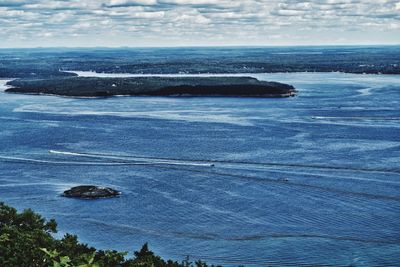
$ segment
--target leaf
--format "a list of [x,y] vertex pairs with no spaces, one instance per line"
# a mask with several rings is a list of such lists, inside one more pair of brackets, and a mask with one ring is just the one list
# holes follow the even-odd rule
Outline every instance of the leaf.
[[49,257],[53,259],[54,258],[58,256],[60,254],[55,250],[50,251],[45,248],[40,248],[40,250],[47,254]]
[[61,257],[60,258],[60,262],[62,266],[70,266],[69,264],[71,261],[69,257],[67,256],[63,256]]

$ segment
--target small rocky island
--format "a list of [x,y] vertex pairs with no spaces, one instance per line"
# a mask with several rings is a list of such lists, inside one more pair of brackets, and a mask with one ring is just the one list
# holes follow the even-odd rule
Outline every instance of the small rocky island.
[[226,96],[249,97],[285,97],[294,96],[296,92],[295,88],[291,85],[275,82],[271,82],[261,81],[255,78],[249,77],[141,77],[119,78],[77,77],[54,77],[56,78],[38,79],[18,79],[8,82],[8,85],[13,87],[6,90],[6,92],[13,93],[46,94],[79,97],[103,97],[119,95],[138,96]]
[[84,199],[90,199],[107,198],[119,196],[121,193],[118,191],[114,189],[106,187],[102,187],[91,185],[84,185],[80,186],[72,187],[71,189],[64,191],[62,195],[65,197],[79,198]]

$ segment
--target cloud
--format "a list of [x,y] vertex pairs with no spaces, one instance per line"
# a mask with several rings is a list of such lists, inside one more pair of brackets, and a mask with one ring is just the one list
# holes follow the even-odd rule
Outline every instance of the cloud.
[[3,1],[0,1],[0,7],[13,7],[22,6],[29,3],[31,1],[19,0],[7,0]]
[[[94,46],[101,45],[125,46],[154,45],[155,41],[158,45],[239,44],[255,45],[322,43],[333,44],[339,40],[346,40],[350,43],[363,42],[375,42],[400,43],[400,2],[396,0],[377,0],[373,1],[359,0],[227,0],[29,0],[0,0],[0,37],[2,46],[25,45],[31,46],[64,45]],[[99,41],[99,36],[103,36],[104,44]]]
[[110,3],[103,5],[106,7],[121,7],[138,6],[149,6],[156,5],[158,4],[157,0],[111,0]]

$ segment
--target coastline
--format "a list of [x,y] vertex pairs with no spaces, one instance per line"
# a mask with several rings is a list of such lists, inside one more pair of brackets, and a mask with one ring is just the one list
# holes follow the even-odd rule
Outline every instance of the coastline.
[[319,73],[323,74],[336,73],[352,75],[365,75],[388,76],[395,76],[400,74],[374,73],[359,73],[355,72],[335,71],[312,71],[304,71],[282,72],[261,72],[227,73],[191,73],[161,74],[153,73],[149,74],[143,73],[120,73],[102,72],[90,71],[68,70],[60,70],[60,72],[68,73],[72,74],[76,74],[76,77],[87,77],[110,78],[118,78],[141,77],[253,77],[258,75],[273,74],[302,74]]

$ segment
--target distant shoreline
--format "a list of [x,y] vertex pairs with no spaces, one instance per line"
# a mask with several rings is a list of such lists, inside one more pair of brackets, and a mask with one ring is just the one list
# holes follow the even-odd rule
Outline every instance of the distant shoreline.
[[177,77],[175,78],[184,77],[253,77],[254,75],[269,74],[286,74],[291,73],[295,74],[326,73],[336,73],[354,75],[373,75],[386,76],[400,75],[400,74],[373,73],[359,73],[340,71],[332,71],[328,72],[324,71],[304,71],[282,72],[265,72],[231,73],[124,73],[102,72],[91,71],[69,70],[60,70],[60,72],[72,74],[76,77],[86,77],[109,78],[127,78],[150,77]]
[[56,49],[44,48],[17,50],[0,50],[0,57],[2,62],[0,70],[0,77],[21,78],[30,78],[34,79],[58,77],[75,76],[76,74],[64,72],[77,70],[84,71],[94,71],[98,73],[108,73],[159,74],[179,73],[184,75],[201,74],[225,74],[260,73],[326,72],[338,72],[362,74],[400,74],[400,46],[315,46],[275,47],[200,47],[178,48],[149,48],[143,49],[135,48],[64,48]]

